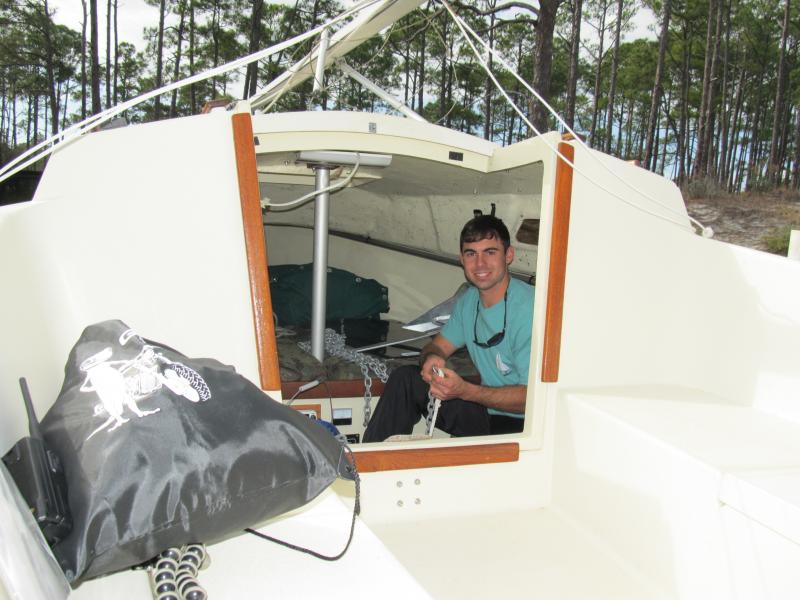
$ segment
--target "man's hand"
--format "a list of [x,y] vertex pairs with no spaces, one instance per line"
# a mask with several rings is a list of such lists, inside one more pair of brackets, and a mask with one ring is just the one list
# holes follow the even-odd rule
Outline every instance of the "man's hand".
[[435,375],[434,368],[444,370],[446,360],[437,354],[429,354],[426,358],[421,368],[421,376],[424,381],[429,384],[432,382]]
[[466,383],[455,371],[441,367],[439,373],[433,373],[430,383],[430,389],[431,393],[434,397],[444,401],[456,398],[461,398],[465,390]]
[[443,370],[447,359],[457,349],[445,338],[441,334],[437,334],[421,351],[421,376],[424,381],[429,384],[431,383],[434,375],[432,368],[435,366]]

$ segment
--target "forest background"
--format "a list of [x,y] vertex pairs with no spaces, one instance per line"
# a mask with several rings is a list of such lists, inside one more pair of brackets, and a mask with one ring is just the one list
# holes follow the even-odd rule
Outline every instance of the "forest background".
[[[674,179],[690,199],[777,193],[783,203],[798,203],[800,192],[800,0],[702,0],[541,0],[537,3],[496,0],[452,2],[460,14],[532,84],[591,146]],[[62,0],[82,3],[79,30],[57,23],[49,0],[0,0],[0,165],[69,124],[142,93],[218,65],[304,32],[338,14],[344,6],[336,0],[301,0],[279,4],[256,0],[144,0],[155,7],[155,22],[143,31],[141,48],[119,38],[119,23],[126,18],[118,0]],[[493,87],[439,2],[430,1],[349,55],[348,63],[431,121],[508,145],[533,134]],[[311,42],[242,70],[174,91],[126,113],[127,122],[140,122],[198,113],[208,101],[248,97],[307,51]],[[313,95],[309,83],[281,97],[276,110],[339,109],[390,111],[388,106],[334,69],[326,73],[325,92]],[[510,74],[492,64],[499,81],[540,131],[563,129]],[[647,9],[657,16],[652,36],[629,39],[638,12]],[[785,219],[800,226],[800,211],[789,211]]]

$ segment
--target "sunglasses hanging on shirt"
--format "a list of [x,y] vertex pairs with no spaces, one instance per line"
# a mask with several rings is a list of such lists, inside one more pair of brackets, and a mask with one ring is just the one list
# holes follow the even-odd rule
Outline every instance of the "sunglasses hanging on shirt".
[[504,338],[506,329],[507,307],[507,298],[508,292],[507,288],[504,297],[504,314],[502,331],[493,335],[485,342],[478,341],[477,336],[477,323],[480,304],[480,297],[476,306],[476,312],[474,324],[474,343],[481,348],[489,348],[498,345]]

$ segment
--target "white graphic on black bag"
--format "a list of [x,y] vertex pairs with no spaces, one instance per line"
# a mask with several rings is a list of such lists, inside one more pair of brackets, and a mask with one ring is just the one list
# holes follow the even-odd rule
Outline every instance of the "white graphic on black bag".
[[[110,360],[114,352],[110,346],[84,360],[80,365],[80,370],[86,373],[86,378],[79,389],[83,392],[95,392],[101,403],[95,406],[94,415],[108,414],[108,419],[87,437],[86,441],[110,425],[109,433],[130,420],[124,416],[126,408],[137,417],[142,418],[159,412],[160,408],[143,411],[137,404],[165,386],[174,393],[193,402],[206,401],[211,398],[211,391],[199,373],[182,363],[170,360],[151,345],[145,343],[141,351],[131,360]],[[132,330],[128,330],[119,337],[120,344],[125,345],[133,336],[142,341]]]

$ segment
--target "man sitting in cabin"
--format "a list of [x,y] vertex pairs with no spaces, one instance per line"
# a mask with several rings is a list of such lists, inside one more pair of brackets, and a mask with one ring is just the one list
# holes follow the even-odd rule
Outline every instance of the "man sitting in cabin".
[[[364,435],[363,442],[382,441],[395,434],[409,434],[420,417],[427,414],[428,392],[442,401],[436,421],[436,427],[455,436],[472,436],[522,431],[528,379],[534,291],[532,287],[510,277],[509,266],[515,257],[508,229],[501,220],[493,215],[478,215],[466,223],[460,235],[460,259],[466,278],[472,285],[458,299],[449,320],[440,332],[421,350],[419,366],[401,367],[393,371]],[[445,368],[446,360],[458,349],[465,345],[480,374],[481,384],[475,384],[465,380],[451,369]]]

